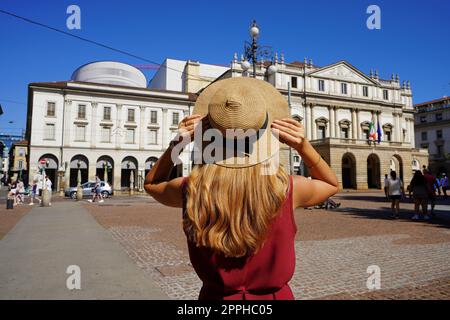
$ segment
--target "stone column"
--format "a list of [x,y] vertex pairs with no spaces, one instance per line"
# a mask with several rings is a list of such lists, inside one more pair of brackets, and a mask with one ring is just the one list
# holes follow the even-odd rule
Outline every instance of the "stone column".
[[140,117],[139,134],[139,150],[143,150],[145,145],[145,135],[146,131],[145,126],[145,108],[144,106],[140,106]]
[[355,109],[351,109],[352,121],[352,139],[357,139],[357,122],[356,113]]
[[[122,127],[122,106],[121,104],[117,104],[116,109],[116,126],[114,134],[115,138],[115,143],[116,149],[120,149],[121,144],[123,140],[123,137],[125,134]],[[119,188],[120,186],[120,179],[119,181]]]
[[113,187],[114,191],[120,191],[121,189],[121,170],[122,162],[121,164],[122,159],[120,159],[116,164],[116,162],[114,163],[113,174],[114,177],[113,182]]
[[64,129],[62,145],[65,146],[70,146],[71,142],[71,137],[70,132],[74,129],[72,124],[71,123],[72,100],[65,100],[64,115]]
[[97,108],[98,104],[96,102],[92,102],[94,103],[91,103],[91,141],[91,148],[95,148],[96,146],[97,134],[99,131],[97,125]]
[[169,121],[168,116],[168,111],[166,108],[162,110],[162,122],[161,126],[162,142],[162,147],[163,149],[167,147],[170,141],[170,135],[169,137],[167,136],[171,134],[170,133],[169,131],[170,125],[168,122]]
[[311,104],[311,111],[310,115],[311,119],[311,127],[312,133],[311,131],[312,136],[312,140],[316,140],[317,138],[317,128],[315,120],[314,111],[314,106],[315,105]]
[[410,127],[409,131],[409,135],[410,137],[411,147],[413,147],[414,149],[415,145],[415,140],[414,123],[414,118],[412,118],[411,120],[410,118],[409,125],[410,123],[409,129]]
[[330,138],[335,138],[336,136],[335,113],[335,111],[334,106],[330,106],[328,107],[329,111],[330,130],[329,134]]
[[398,142],[402,141],[401,140],[401,138],[399,129],[399,115],[397,112],[393,112],[394,121],[393,140],[393,141]]
[[356,129],[356,139],[361,139],[361,134],[362,136],[361,129],[359,114],[359,109],[356,109],[356,121],[355,125]]
[[311,108],[309,104],[306,104],[305,107],[305,113],[306,135],[308,140],[310,140],[312,139],[311,128],[312,125],[311,120]]
[[340,138],[340,128],[338,120],[338,108],[337,106],[333,106],[334,110],[334,114],[335,130],[335,136],[339,138]]

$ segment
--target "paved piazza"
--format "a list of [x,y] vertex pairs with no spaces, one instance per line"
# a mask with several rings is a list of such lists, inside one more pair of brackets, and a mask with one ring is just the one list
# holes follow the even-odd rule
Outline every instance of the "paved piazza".
[[[422,221],[416,222],[409,219],[412,214],[412,204],[408,202],[402,203],[401,219],[395,220],[389,218],[389,205],[381,193],[341,193],[334,198],[343,205],[337,210],[297,209],[295,214],[298,230],[296,241],[296,270],[290,284],[297,299],[450,299],[450,216],[449,203],[439,202],[437,216],[431,223]],[[92,213],[96,220],[110,232],[112,237],[119,242],[132,260],[172,299],[196,299],[202,284],[190,265],[185,238],[181,226],[181,213],[179,209],[167,208],[144,196],[137,196],[132,198],[117,197],[102,204],[82,204]],[[369,276],[366,268],[376,264],[381,270],[381,289],[368,291],[366,283]]]

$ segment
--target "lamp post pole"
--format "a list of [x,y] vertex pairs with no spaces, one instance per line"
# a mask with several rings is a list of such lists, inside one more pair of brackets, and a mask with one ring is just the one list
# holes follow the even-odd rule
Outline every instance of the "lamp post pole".
[[[256,67],[257,59],[256,52],[258,47],[256,39],[259,34],[259,30],[256,24],[256,22],[254,19],[252,26],[250,30],[250,34],[252,38],[252,52],[253,72],[253,77],[256,78]],[[253,33],[252,31],[253,29]]]

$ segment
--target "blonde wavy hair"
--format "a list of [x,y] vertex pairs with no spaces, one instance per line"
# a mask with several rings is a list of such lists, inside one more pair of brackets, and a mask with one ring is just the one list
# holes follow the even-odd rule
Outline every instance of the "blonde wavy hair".
[[190,241],[197,245],[210,248],[217,252],[223,253],[227,257],[241,257],[256,253],[261,247],[265,239],[270,226],[286,196],[287,189],[289,185],[289,175],[281,164],[274,168],[274,162],[270,160],[251,167],[241,168],[228,168],[213,164],[206,164],[195,166],[192,170],[187,183],[187,195],[186,208],[183,220],[183,228]]

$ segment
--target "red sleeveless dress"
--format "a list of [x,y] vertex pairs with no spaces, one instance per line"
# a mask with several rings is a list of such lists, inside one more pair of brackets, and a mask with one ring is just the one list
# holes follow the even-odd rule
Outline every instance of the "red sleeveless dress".
[[[213,252],[210,248],[200,247],[188,240],[189,255],[192,265],[203,284],[199,297],[199,300],[293,300],[294,296],[288,284],[294,274],[295,264],[295,253],[294,242],[297,229],[294,219],[293,213],[292,192],[293,188],[292,177],[290,177],[287,194],[271,227],[267,238],[262,247],[256,254],[249,257],[235,258],[227,258],[220,254]],[[186,178],[183,182],[184,207],[186,202]]]

